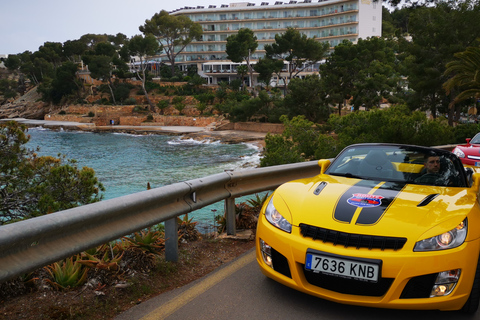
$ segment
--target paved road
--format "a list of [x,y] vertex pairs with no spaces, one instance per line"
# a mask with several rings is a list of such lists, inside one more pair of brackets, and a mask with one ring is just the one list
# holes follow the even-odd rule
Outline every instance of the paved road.
[[433,311],[411,311],[365,308],[338,304],[304,294],[277,283],[265,277],[260,271],[255,260],[253,249],[236,260],[224,266],[213,273],[187,286],[173,290],[136,306],[115,318],[117,320],[153,320],[166,319],[170,320],[217,319],[239,320],[252,319],[314,319],[331,320],[345,319],[368,320],[414,320],[418,319],[425,320],[433,319],[438,320],[447,320],[480,319],[480,312],[471,317],[457,313]]

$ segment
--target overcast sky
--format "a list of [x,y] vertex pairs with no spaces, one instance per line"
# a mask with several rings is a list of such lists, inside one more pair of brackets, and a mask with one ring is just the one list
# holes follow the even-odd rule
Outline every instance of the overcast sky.
[[[163,10],[170,11],[188,6],[192,7],[227,4],[246,1],[217,0],[91,0],[73,1],[69,0],[0,0],[0,54],[14,54],[21,53],[27,50],[33,52],[46,42],[58,42],[63,43],[68,40],[75,40],[86,34],[113,34],[122,33],[129,37],[140,33],[138,27],[144,24],[145,20],[151,18],[154,14]],[[249,0],[258,6],[262,2],[273,4],[276,0]]]

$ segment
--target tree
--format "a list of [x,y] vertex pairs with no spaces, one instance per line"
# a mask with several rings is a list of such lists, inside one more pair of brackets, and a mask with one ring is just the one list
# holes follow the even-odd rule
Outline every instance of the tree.
[[80,80],[76,77],[76,73],[78,68],[77,64],[72,62],[65,62],[59,67],[55,71],[53,78],[48,77],[44,78],[42,84],[38,87],[38,91],[42,93],[42,97],[44,101],[50,101],[54,103],[54,104],[58,104],[64,99],[70,95],[77,93],[82,86]]
[[480,47],[469,47],[466,51],[457,53],[455,55],[456,60],[447,63],[445,74],[447,76],[453,76],[444,83],[443,87],[445,88],[447,95],[451,94],[454,88],[457,88],[462,91],[456,95],[451,104],[454,104],[470,98],[479,98],[480,94]]
[[356,46],[349,41],[345,40],[343,42],[336,46],[331,55],[327,58],[325,63],[320,66],[320,73],[325,89],[328,94],[326,101],[335,105],[338,105],[338,111],[340,116],[344,101],[350,99],[354,88],[354,80],[356,73],[356,67],[359,63],[359,59]]
[[63,54],[65,58],[73,62],[80,61],[81,57],[85,52],[88,48],[86,43],[80,40],[69,40],[63,43]]
[[445,75],[446,64],[454,59],[454,53],[465,51],[467,47],[476,45],[480,36],[480,30],[475,26],[480,16],[480,2],[472,0],[440,2],[434,7],[419,7],[411,11],[409,18],[409,31],[412,38],[412,42],[400,41],[403,54],[400,55],[405,65],[405,76],[408,76],[408,86],[412,91],[411,99],[407,102],[412,109],[420,108],[430,111],[435,118],[438,109],[441,112],[449,112],[449,122],[453,126],[453,115],[456,110],[458,116],[461,110],[450,108],[451,100],[446,94],[443,85],[447,79]]
[[172,77],[175,74],[175,59],[178,54],[184,50],[186,46],[194,40],[200,40],[203,33],[201,25],[192,21],[186,16],[181,15],[177,16],[170,15],[167,11],[163,10],[159,13],[156,13],[150,20],[146,20],[144,25],[139,27],[139,30],[145,35],[151,34],[158,38],[162,45],[161,49],[164,50],[170,63]]
[[114,85],[112,77],[114,69],[116,68],[115,62],[117,63],[121,63],[118,52],[114,45],[108,42],[101,42],[96,44],[93,51],[90,51],[82,57],[84,62],[87,64],[93,78],[98,79],[106,83],[110,91],[111,96],[113,104],[116,105],[116,100],[114,92]]
[[145,84],[147,75],[146,74],[147,65],[148,57],[154,56],[159,49],[160,49],[159,44],[154,35],[149,34],[145,36],[139,35],[134,36],[127,42],[126,46],[130,55],[133,56],[138,56],[140,60],[140,69],[136,72],[142,83],[142,89],[149,105],[152,111],[154,111],[155,107],[153,103],[149,99]]
[[275,60],[267,58],[260,58],[254,66],[254,70],[259,74],[258,79],[265,84],[268,88],[270,84],[273,73],[277,74],[278,79],[280,79],[280,73],[284,65],[283,60]]
[[63,158],[45,157],[38,157],[34,152],[27,149],[24,145],[29,141],[29,137],[26,133],[27,129],[24,125],[20,125],[12,121],[0,125],[0,225],[82,205],[99,201],[104,197],[99,191],[104,191],[104,186],[96,179],[93,169],[85,167],[79,170],[73,160],[65,162]]
[[330,112],[328,105],[325,101],[324,97],[326,96],[323,85],[323,81],[316,75],[311,75],[303,79],[293,78],[289,84],[289,91],[284,100],[284,105],[289,109],[291,116],[303,115],[308,121],[319,122],[328,119]]
[[336,46],[333,53],[327,58],[325,63],[320,68],[320,72],[322,77],[326,92],[328,92],[327,101],[334,104],[338,104],[339,113],[340,115],[343,102],[352,98],[352,103],[356,111],[361,105],[368,108],[378,106],[383,99],[389,99],[396,92],[400,77],[397,71],[397,63],[392,43],[381,38],[368,38],[367,40],[359,39],[357,45],[346,40]]
[[242,28],[235,34],[231,35],[227,38],[226,51],[228,59],[234,62],[240,63],[246,60],[246,63],[250,77],[249,82],[249,86],[252,87],[253,85],[253,70],[251,64],[251,56],[255,51],[258,45],[256,36],[254,35],[253,31],[247,28]]
[[271,59],[282,59],[289,62],[288,68],[289,80],[305,69],[324,59],[329,47],[329,43],[322,43],[317,41],[313,38],[308,38],[306,34],[301,33],[296,29],[289,27],[285,33],[275,35],[275,42],[270,45],[265,45],[266,56]]

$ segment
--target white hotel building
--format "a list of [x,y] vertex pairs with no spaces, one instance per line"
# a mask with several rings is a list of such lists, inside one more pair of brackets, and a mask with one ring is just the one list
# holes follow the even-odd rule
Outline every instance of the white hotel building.
[[[259,6],[252,3],[244,2],[218,6],[211,5],[207,7],[186,7],[170,12],[171,15],[185,15],[202,26],[204,32],[202,40],[192,42],[177,56],[176,64],[183,69],[190,65],[196,65],[200,75],[208,80],[208,84],[216,84],[221,81],[228,81],[238,78],[236,71],[237,63],[233,63],[227,59],[226,48],[226,38],[242,28],[248,28],[252,30],[257,38],[258,44],[256,52],[251,55],[252,63],[265,55],[264,45],[274,43],[275,35],[284,33],[288,27],[296,28],[302,33],[321,42],[328,42],[331,49],[341,42],[346,39],[356,44],[357,39],[377,36],[381,36],[382,16],[382,1],[375,2],[371,0],[306,0],[284,2],[276,1],[271,4],[263,1]],[[301,76],[318,72],[318,64],[302,72]],[[164,55],[160,55],[161,61],[169,63]]]

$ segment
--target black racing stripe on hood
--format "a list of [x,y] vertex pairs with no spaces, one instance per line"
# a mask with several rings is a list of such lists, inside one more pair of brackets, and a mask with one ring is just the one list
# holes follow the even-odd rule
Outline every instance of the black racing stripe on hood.
[[362,180],[354,185],[345,192],[339,199],[334,212],[334,219],[338,221],[350,223],[357,208],[357,207],[348,204],[347,200],[351,198],[353,194],[360,193],[366,193],[379,183],[373,181],[367,180]]
[[[368,200],[367,203],[367,207],[362,207],[358,219],[353,223],[365,225],[376,224],[383,215],[385,211],[398,195],[405,185],[391,182],[386,182],[371,195],[376,198],[378,203],[368,206]],[[355,194],[368,194],[378,183],[378,181],[371,181],[363,180],[353,186],[344,193],[340,198],[335,209],[334,218],[339,221],[351,223],[355,212],[359,207],[350,203],[353,203],[352,198],[355,198]]]

